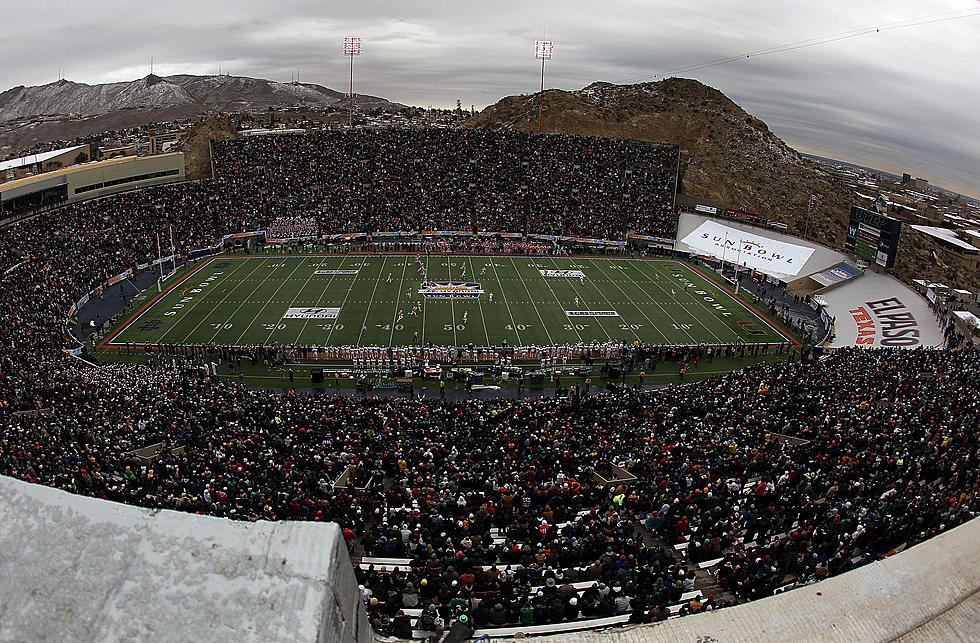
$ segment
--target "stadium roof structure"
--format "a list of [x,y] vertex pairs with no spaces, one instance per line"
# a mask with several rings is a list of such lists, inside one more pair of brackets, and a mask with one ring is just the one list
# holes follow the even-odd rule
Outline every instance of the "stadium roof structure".
[[50,159],[73,151],[85,149],[89,147],[88,145],[79,145],[21,157],[0,162],[0,172],[13,169],[44,162]]
[[[0,476],[0,576],[0,640],[231,640],[337,641],[363,643],[375,641],[362,606],[347,552],[335,523],[242,522],[165,510],[152,510],[81,496]],[[832,578],[751,603],[645,626],[535,638],[543,643],[578,641],[637,643],[677,641],[889,641],[976,640],[980,631],[980,561],[973,548],[980,537],[980,521],[973,520],[895,555]]]
[[977,251],[977,247],[963,240],[956,236],[956,232],[948,228],[920,225],[911,225],[911,228],[917,231],[950,244],[964,250]]

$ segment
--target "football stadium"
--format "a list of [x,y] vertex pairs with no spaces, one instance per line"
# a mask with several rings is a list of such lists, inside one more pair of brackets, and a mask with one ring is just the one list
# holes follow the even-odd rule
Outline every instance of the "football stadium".
[[[540,635],[545,640],[752,640],[768,627],[770,640],[836,638],[890,639],[969,603],[974,564],[951,576],[933,560],[971,554],[977,496],[978,352],[961,345],[926,297],[835,250],[738,217],[677,206],[678,147],[625,140],[515,132],[384,128],[256,136],[212,142],[214,178],[135,189],[33,213],[3,227],[0,344],[4,550],[20,559],[0,601],[0,639],[52,638],[31,612],[48,614],[68,640],[138,637],[345,641],[509,639]],[[873,591],[907,601],[889,622],[868,618]],[[97,613],[96,619],[57,616],[66,609]]]

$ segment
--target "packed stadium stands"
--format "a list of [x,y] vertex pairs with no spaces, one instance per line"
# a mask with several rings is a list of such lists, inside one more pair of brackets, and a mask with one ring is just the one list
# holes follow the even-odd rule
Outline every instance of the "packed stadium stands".
[[387,129],[349,133],[330,131],[296,135],[259,137],[215,142],[216,190],[225,201],[252,213],[288,211],[318,218],[321,233],[402,230],[496,230],[623,240],[628,232],[669,237],[677,225],[673,207],[678,148],[628,140],[474,130],[423,130]]
[[[321,232],[370,226],[525,228],[517,184],[524,163],[555,149],[564,151],[544,164],[552,196],[567,194],[567,175],[587,174],[595,193],[578,195],[582,208],[565,210],[532,187],[533,226],[596,235],[619,235],[631,226],[610,191],[643,150],[627,142],[480,133],[396,133],[257,138],[216,144],[218,180],[167,186],[65,207],[5,228],[0,239],[0,412],[0,474],[109,500],[243,520],[337,521],[352,553],[365,556],[357,571],[369,614],[378,632],[405,635],[447,627],[464,615],[479,627],[529,626],[595,620],[595,624],[650,621],[768,596],[784,588],[816,581],[891,554],[972,518],[977,510],[980,356],[974,351],[841,349],[820,360],[769,362],[705,382],[653,391],[620,390],[554,399],[443,401],[431,399],[368,399],[251,389],[205,375],[193,362],[158,358],[153,365],[90,365],[66,353],[65,320],[70,304],[105,278],[153,257],[162,214],[179,232],[179,251],[208,245],[223,234],[269,223],[263,201],[316,219]],[[600,459],[622,465],[637,479],[607,486],[592,475]],[[706,569],[725,598],[703,595],[694,577]],[[649,205],[665,193],[630,189],[630,209]],[[437,148],[451,149],[454,160],[442,165],[431,160]],[[640,226],[660,229],[660,214]],[[345,472],[351,480],[343,489],[333,483]]]

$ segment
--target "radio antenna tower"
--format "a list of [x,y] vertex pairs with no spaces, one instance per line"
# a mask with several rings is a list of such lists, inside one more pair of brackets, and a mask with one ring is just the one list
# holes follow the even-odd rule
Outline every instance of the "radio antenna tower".
[[543,103],[544,77],[545,69],[545,61],[552,58],[554,45],[553,41],[547,40],[535,40],[534,57],[541,60],[541,81],[539,99],[539,127],[538,132],[542,133]]
[[349,95],[350,99],[349,122],[349,127],[352,128],[352,120],[354,105],[353,80],[353,64],[354,56],[360,55],[362,50],[362,38],[358,36],[348,36],[344,38],[343,49],[343,54],[350,57],[350,82]]

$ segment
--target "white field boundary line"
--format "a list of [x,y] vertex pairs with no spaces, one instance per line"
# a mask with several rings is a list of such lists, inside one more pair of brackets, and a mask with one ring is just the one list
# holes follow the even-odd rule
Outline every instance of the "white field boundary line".
[[100,343],[100,347],[108,346],[111,347],[116,345],[115,339],[123,334],[130,326],[134,324],[156,306],[178,286],[186,280],[198,272],[203,270],[215,258],[211,258],[190,272],[165,290],[153,297],[130,319]]
[[[791,338],[786,338],[783,332],[769,320],[740,299],[721,284],[716,284],[725,292],[738,304],[744,308],[779,336],[782,341],[789,341],[791,344],[797,342]],[[711,280],[704,276],[698,271],[685,263],[681,263],[698,276],[712,284]]]
[[[382,262],[371,296],[368,300],[368,303],[362,323],[362,329],[366,326],[370,311],[373,304],[379,282],[384,271],[387,256],[382,254]],[[355,346],[359,348],[364,335],[359,328],[358,333],[358,339]]]
[[[335,273],[330,275],[330,278],[325,286],[316,302],[312,305],[317,307],[338,275]],[[298,344],[310,321],[308,317],[303,324],[293,343],[294,344]],[[337,270],[341,270],[344,262],[350,255],[344,254],[337,269]],[[351,275],[352,281],[356,281],[357,275]],[[316,268],[314,267],[314,273],[316,272]],[[333,324],[337,323],[335,319]],[[320,258],[322,261],[323,257]],[[319,263],[315,265],[320,265]]]
[[[181,342],[187,344],[188,340],[198,329],[209,314],[205,314],[194,328],[185,334]],[[207,295],[199,300],[181,316],[181,320],[188,315],[199,305],[209,299],[210,291]],[[227,277],[223,278],[213,285],[223,282],[225,278],[229,277],[236,272],[241,269],[241,267],[247,263],[247,259],[240,259],[237,266],[228,273]],[[175,328],[176,324],[173,324],[159,339],[161,340]],[[221,297],[221,300],[212,304],[214,306],[220,305],[221,301],[224,301],[225,297]]]
[[[519,279],[528,295],[531,304],[540,322],[548,337],[549,345],[554,345],[554,341],[549,332],[547,326],[544,322],[534,300],[520,271],[516,266],[512,257],[511,259],[512,267],[517,274]],[[579,339],[581,342],[581,335],[579,335]]]
[[[565,280],[571,283],[571,287],[577,298],[580,298],[581,302],[585,303],[588,308],[587,309],[591,308],[587,302],[586,297],[580,297],[580,294],[577,288],[574,284],[575,278],[567,279]],[[606,335],[607,341],[612,339],[612,337],[604,325],[600,323],[601,318],[594,318],[594,321],[598,326]],[[557,258],[553,257],[550,257],[556,269],[560,269],[558,266]],[[597,293],[601,293],[598,289],[593,286],[596,290]],[[611,305],[611,303],[606,299],[607,304]],[[574,325],[574,321],[570,322]]]
[[[218,328],[212,335],[206,343],[213,342],[215,338],[221,330],[224,325],[231,322],[243,306],[249,297],[262,287],[271,275],[271,273],[258,283],[246,297],[246,299],[242,302],[225,322],[220,323]],[[241,281],[239,285],[244,284],[248,277],[261,267],[265,265],[270,259],[274,261],[280,261],[283,259],[276,257],[263,257],[260,261],[261,266],[256,266],[249,274],[246,278]],[[215,305],[218,306],[228,300],[227,296]],[[227,294],[230,295],[238,288],[238,285]],[[204,323],[209,315],[200,323]]]
[[[489,336],[483,311],[482,302],[482,297],[478,297],[477,300],[480,312],[481,319],[485,334],[488,346],[492,345]],[[468,260],[474,279],[476,278],[476,273],[473,264],[472,260],[472,256],[468,256]]]
[[[279,281],[279,284],[276,289],[263,305],[258,312],[246,326],[237,340],[235,344],[240,344],[247,331],[261,316],[264,311],[282,288],[303,264],[303,260],[298,258],[296,267],[292,270],[286,278]],[[273,325],[273,330],[278,323],[278,317]],[[304,284],[309,282],[309,276]],[[283,265],[287,262],[284,258]],[[273,271],[274,272],[279,268],[274,268]]]
[[[652,327],[657,329],[664,337],[666,343],[672,343],[667,340],[666,336],[646,313],[642,308],[634,303],[633,305],[648,322]],[[618,282],[614,280],[609,280],[624,296],[628,301],[632,301],[625,291],[619,286]],[[676,323],[676,322],[657,301],[652,302],[673,322]],[[685,331],[692,340],[693,342],[694,339],[689,332]],[[590,263],[595,264],[595,260],[590,258]],[[605,275],[605,273],[600,267],[598,269]],[[698,342],[694,341],[695,346]]]
[[495,277],[497,281],[501,296],[503,299],[509,316],[511,320],[511,326],[518,339],[518,345],[522,347],[523,343],[520,337],[520,334],[517,328],[517,323],[513,316],[506,291],[499,277],[497,270],[495,261],[496,257],[489,257],[491,266],[493,269]]

